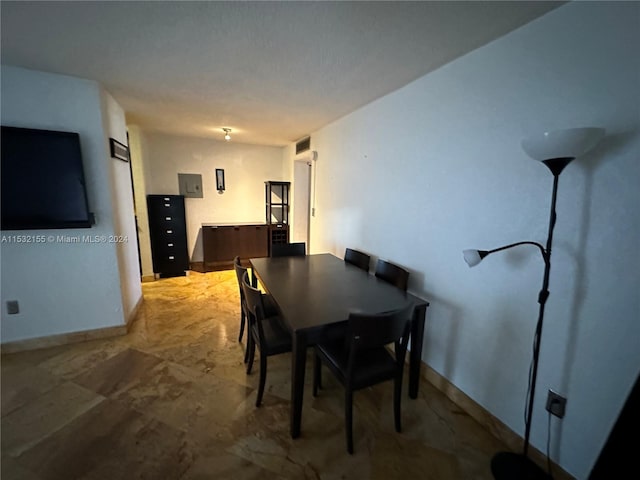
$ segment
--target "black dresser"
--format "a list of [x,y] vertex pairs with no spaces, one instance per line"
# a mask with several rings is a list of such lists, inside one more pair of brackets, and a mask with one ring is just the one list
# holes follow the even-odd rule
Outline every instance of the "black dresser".
[[187,242],[184,195],[147,195],[147,203],[153,266],[154,273],[162,277],[184,276],[189,267],[189,260]]

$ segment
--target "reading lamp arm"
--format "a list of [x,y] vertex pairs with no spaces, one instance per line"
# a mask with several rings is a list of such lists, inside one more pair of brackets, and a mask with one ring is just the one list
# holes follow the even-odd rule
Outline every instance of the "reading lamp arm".
[[539,243],[530,241],[521,241],[494,249],[486,251],[478,250],[483,258],[488,255],[496,252],[501,251],[522,245],[531,245],[535,246],[539,249],[544,260],[545,264],[549,261],[548,257],[547,252],[543,246]]

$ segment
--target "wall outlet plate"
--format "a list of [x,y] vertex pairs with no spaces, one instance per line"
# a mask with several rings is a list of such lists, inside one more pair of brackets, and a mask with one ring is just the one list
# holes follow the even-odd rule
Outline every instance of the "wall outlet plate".
[[11,315],[14,314],[18,314],[19,312],[19,304],[17,300],[11,300],[6,302],[7,313]]
[[548,392],[548,396],[546,404],[546,410],[559,418],[563,418],[565,414],[566,405],[567,399],[550,389]]

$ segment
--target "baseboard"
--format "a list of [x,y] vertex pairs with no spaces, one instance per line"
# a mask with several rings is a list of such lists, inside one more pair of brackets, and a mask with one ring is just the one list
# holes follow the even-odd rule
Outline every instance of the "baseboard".
[[131,326],[136,318],[139,311],[144,301],[144,297],[145,296],[141,295],[136,304],[132,310],[129,314],[127,318],[126,325],[126,332],[128,333],[131,327]]
[[[190,262],[190,270],[201,273],[205,273],[218,271],[222,271],[233,270],[233,260],[226,261],[210,262],[206,263],[202,262]],[[241,259],[242,266],[247,267],[251,266],[249,259],[245,258],[246,259]]]
[[206,273],[206,269],[203,261],[199,262],[190,262],[190,270],[201,273]]
[[140,296],[139,300],[129,314],[125,325],[109,327],[91,330],[53,335],[22,340],[4,343],[0,344],[1,354],[7,354],[16,353],[24,351],[41,349],[70,344],[125,335],[128,333],[144,301],[144,297]]
[[0,345],[1,353],[4,354],[16,353],[29,350],[33,350],[47,348],[69,344],[77,343],[118,336],[126,335],[127,331],[127,325],[119,325],[91,330],[59,334],[4,343]]
[[[468,414],[482,426],[497,438],[504,442],[511,451],[518,452],[522,450],[524,439],[480,405],[468,396],[444,377],[423,362],[421,370],[422,377]],[[530,458],[546,471],[547,465],[546,455],[530,445],[529,452]],[[555,480],[576,480],[553,461],[551,462],[553,475]]]

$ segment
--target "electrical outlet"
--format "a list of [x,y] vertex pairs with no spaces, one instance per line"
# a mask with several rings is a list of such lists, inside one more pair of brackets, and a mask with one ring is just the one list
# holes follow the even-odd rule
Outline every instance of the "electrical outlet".
[[567,399],[550,389],[548,392],[548,396],[546,406],[546,410],[552,414],[560,418],[564,418],[567,400]]
[[19,304],[17,300],[11,300],[6,302],[7,313],[11,315],[12,314],[18,314],[19,312]]

